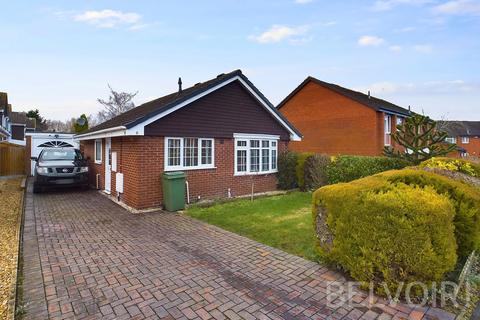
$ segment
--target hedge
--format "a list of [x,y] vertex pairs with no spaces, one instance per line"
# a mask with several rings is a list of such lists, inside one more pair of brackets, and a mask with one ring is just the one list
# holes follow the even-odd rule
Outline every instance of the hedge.
[[328,177],[326,173],[326,170],[331,161],[330,155],[323,155],[315,154],[310,156],[305,160],[304,167],[304,190],[315,190],[319,188],[328,184]]
[[463,260],[467,258],[473,250],[480,250],[480,189],[462,182],[458,181],[433,173],[420,170],[410,169],[406,169],[399,171],[392,171],[381,174],[378,176],[385,178],[392,183],[404,183],[409,185],[428,186],[432,186],[439,194],[443,194],[448,196],[454,205],[456,214],[454,219],[455,229],[455,234],[458,247],[458,256]]
[[420,167],[424,168],[439,169],[457,172],[460,172],[473,177],[480,177],[480,164],[470,161],[462,159],[457,159],[441,157],[435,157],[421,163]]
[[298,187],[303,191],[305,191],[305,183],[304,179],[305,171],[305,163],[306,159],[315,154],[306,152],[304,153],[298,153],[297,156],[297,161],[295,170]]
[[298,156],[296,152],[287,151],[280,154],[278,158],[278,172],[277,176],[278,180],[278,186],[280,189],[287,190],[293,189],[298,186],[297,181],[296,172],[297,160]]
[[327,175],[330,184],[335,184],[341,182],[347,182],[373,175],[385,171],[396,169],[402,169],[409,165],[406,161],[398,159],[383,157],[353,156],[339,156],[333,158],[332,163],[327,168]]
[[[395,290],[398,282],[420,281],[428,283],[442,279],[445,273],[453,270],[458,258],[463,259],[474,250],[480,248],[480,190],[466,184],[424,170],[405,169],[386,172],[351,182],[327,186],[319,189],[313,195],[313,216],[319,240],[321,254],[328,260],[338,263],[344,268],[358,281],[379,283],[384,281],[391,290]],[[376,287],[381,294],[381,286]]]

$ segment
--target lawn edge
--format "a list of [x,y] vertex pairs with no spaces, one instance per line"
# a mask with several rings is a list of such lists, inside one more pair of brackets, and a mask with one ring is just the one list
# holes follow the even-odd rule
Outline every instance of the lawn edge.
[[10,296],[9,301],[7,305],[7,315],[6,320],[11,320],[15,319],[16,306],[17,298],[17,283],[19,271],[18,268],[19,266],[20,250],[21,234],[23,222],[25,200],[26,190],[26,179],[27,178],[23,177],[19,187],[22,191],[20,203],[20,211],[17,218],[16,243],[17,254],[15,259],[14,266],[14,271],[11,278],[10,290]]

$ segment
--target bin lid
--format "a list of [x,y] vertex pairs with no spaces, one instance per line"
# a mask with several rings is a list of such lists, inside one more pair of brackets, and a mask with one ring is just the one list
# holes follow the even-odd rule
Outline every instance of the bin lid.
[[173,172],[164,172],[163,175],[164,179],[168,179],[169,180],[185,178],[186,176],[184,172],[180,171],[177,171]]

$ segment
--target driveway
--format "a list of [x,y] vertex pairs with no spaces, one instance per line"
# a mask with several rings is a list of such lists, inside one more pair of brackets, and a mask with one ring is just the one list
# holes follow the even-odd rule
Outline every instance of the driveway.
[[268,319],[359,319],[419,318],[450,317],[436,309],[413,309],[403,305],[387,306],[378,302],[372,306],[364,294],[355,296],[356,305],[330,306],[327,299],[327,285],[332,281],[346,282],[341,276],[320,265],[181,215],[158,211],[144,214],[131,214],[96,191],[78,192],[56,192],[33,195],[29,184],[26,199],[24,237],[24,285],[25,319]]

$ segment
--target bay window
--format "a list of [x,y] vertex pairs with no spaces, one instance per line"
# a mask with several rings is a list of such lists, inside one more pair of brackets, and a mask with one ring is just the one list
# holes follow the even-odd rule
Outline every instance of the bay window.
[[277,150],[278,144],[276,136],[244,135],[237,135],[235,138],[235,175],[257,174],[277,172]]
[[214,168],[214,139],[196,138],[181,138],[167,137],[165,140],[165,171],[177,170],[202,169]]

